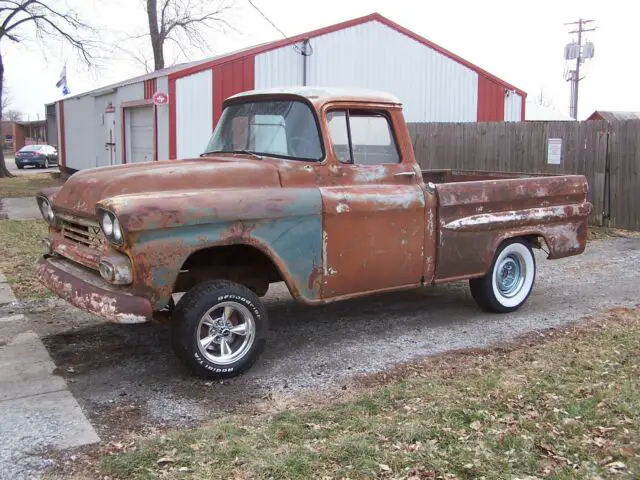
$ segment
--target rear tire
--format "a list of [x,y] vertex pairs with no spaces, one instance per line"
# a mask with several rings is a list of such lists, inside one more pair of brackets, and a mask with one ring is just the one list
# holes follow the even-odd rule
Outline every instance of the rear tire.
[[199,377],[210,379],[222,379],[234,377],[248,370],[259,357],[264,348],[268,326],[266,309],[256,294],[242,285],[222,280],[215,280],[201,283],[190,290],[180,299],[173,313],[171,324],[171,344],[176,355]]
[[48,169],[49,167],[49,161],[47,157],[44,162],[44,164],[43,168]]
[[489,272],[485,276],[469,280],[470,289],[473,297],[477,304],[485,311],[496,313],[508,313],[516,310],[524,304],[532,291],[535,280],[536,268],[535,258],[529,242],[523,239],[512,239],[504,242],[497,250]]
[[20,170],[22,170],[24,167],[24,165],[18,164],[16,164],[17,168]]

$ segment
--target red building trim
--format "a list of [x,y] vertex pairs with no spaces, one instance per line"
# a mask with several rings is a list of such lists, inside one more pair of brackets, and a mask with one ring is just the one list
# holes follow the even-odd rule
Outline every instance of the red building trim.
[[62,167],[66,167],[66,152],[65,131],[64,108],[64,101],[58,101],[58,108],[60,136],[60,145],[58,145],[58,154],[60,162]]
[[156,161],[158,160],[158,134],[157,130],[158,120],[157,105],[154,104],[153,106],[154,124],[153,133],[154,151],[153,160]]
[[123,108],[127,108],[144,106],[148,106],[153,105],[153,100],[149,99],[144,99],[146,100],[137,100],[131,101],[121,102],[120,107]]
[[157,89],[157,80],[156,78],[152,78],[144,81],[144,98],[147,99],[152,99],[153,96]]
[[521,97],[521,121],[525,121],[525,117],[526,99],[526,95]]
[[477,122],[496,121],[504,121],[504,110],[505,88],[504,86],[482,76],[478,76]]
[[121,150],[122,164],[127,164],[126,157],[126,133],[125,117],[126,119],[125,110],[126,107],[122,106],[120,107],[121,119],[121,135],[122,139],[121,144]]
[[177,155],[176,138],[176,89],[175,80],[170,75],[168,79],[169,99],[169,159],[175,160]]
[[235,94],[255,88],[255,56],[249,56],[219,65],[213,67],[213,121],[212,125],[215,127],[221,115],[223,103],[225,99]]

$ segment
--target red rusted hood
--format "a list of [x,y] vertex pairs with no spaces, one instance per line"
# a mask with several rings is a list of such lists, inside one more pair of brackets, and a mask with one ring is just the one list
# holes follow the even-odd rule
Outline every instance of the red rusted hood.
[[257,160],[229,159],[207,157],[202,159],[171,161],[163,161],[95,168],[77,173],[70,177],[53,199],[54,207],[58,210],[63,210],[87,216],[94,216],[96,203],[101,200],[124,194],[176,191],[194,189],[253,186],[257,187],[266,186],[275,187],[280,185],[277,169],[273,165]]

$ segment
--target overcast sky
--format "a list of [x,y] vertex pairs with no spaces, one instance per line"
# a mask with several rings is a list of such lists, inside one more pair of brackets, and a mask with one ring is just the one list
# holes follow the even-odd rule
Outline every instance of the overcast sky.
[[[640,110],[640,67],[637,32],[640,4],[639,0],[540,0],[532,1],[504,0],[450,0],[446,2],[397,0],[305,0],[253,0],[286,35],[293,35],[371,13],[375,11],[461,56],[528,93],[531,100],[542,88],[560,113],[568,114],[569,88],[564,76],[563,47],[571,38],[564,23],[584,18],[596,20],[597,30],[587,35],[595,45],[595,58],[585,65],[586,78],[581,82],[579,118],[584,118],[595,110]],[[48,44],[45,56],[37,44],[27,43],[23,47],[5,41],[2,46],[5,65],[5,77],[11,92],[11,107],[23,111],[33,120],[44,115],[44,104],[60,99],[61,94],[55,85],[64,61],[68,59],[67,75],[70,91],[75,94],[144,73],[143,66],[122,52],[112,53],[99,70],[89,71],[79,65],[69,46]],[[190,55],[192,60],[282,38],[245,0],[235,0],[235,7],[226,18],[236,30],[209,34],[210,46],[207,54],[193,49]],[[146,19],[141,0],[57,0],[74,6],[85,19],[104,32],[105,39],[144,31]],[[145,44],[133,46],[136,50],[149,47]],[[177,52],[170,51],[168,64]]]

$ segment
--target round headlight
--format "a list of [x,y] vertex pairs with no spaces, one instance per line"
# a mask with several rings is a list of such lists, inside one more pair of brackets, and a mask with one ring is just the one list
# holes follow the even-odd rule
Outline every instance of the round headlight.
[[41,213],[43,217],[49,224],[54,225],[55,223],[55,214],[53,211],[49,201],[46,198],[40,197],[38,199],[38,205]]
[[47,210],[48,206],[48,202],[45,200],[41,200],[39,203],[39,208],[43,217],[43,218],[48,219],[48,214]]
[[101,224],[103,231],[107,237],[110,237],[113,233],[113,221],[111,217],[108,213],[104,212],[101,220]]
[[114,217],[113,222],[112,229],[113,227],[113,238],[119,243],[122,239],[122,232],[121,230],[119,221],[117,217]]

